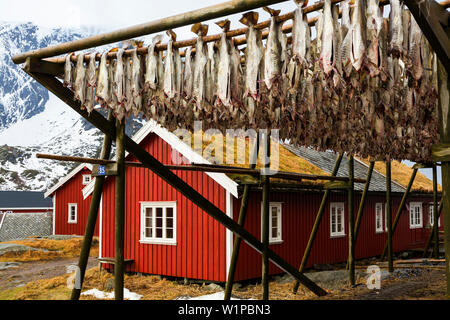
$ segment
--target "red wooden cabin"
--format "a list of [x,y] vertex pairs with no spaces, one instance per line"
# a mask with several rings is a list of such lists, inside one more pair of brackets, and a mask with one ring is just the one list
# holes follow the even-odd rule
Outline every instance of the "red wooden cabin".
[[[88,164],[81,164],[58,182],[58,183],[45,193],[45,197],[52,197],[54,206],[53,231],[53,235],[73,235],[84,236],[88,214],[90,206],[91,197],[84,198],[82,191],[91,181],[92,165]],[[97,224],[95,231],[95,236],[99,236],[99,229]]]
[[[233,235],[173,188],[149,170],[138,168],[126,167],[126,178],[125,259],[133,261],[127,266],[127,272],[132,272],[219,282],[226,282],[233,245]],[[277,188],[271,190],[271,248],[294,266],[299,266],[322,198],[322,191],[312,188],[308,191],[302,191]],[[332,194],[310,258],[310,266],[314,264],[345,262],[348,256],[348,245],[347,194],[337,192]],[[373,184],[367,202],[356,251],[356,259],[380,255],[386,240],[385,223],[385,178],[380,172],[374,172]],[[241,186],[225,174],[178,171],[174,172],[234,220],[238,219],[242,191]],[[429,233],[428,209],[432,201],[432,193],[415,190],[409,199],[406,211],[410,210],[412,215],[404,212],[394,239],[395,251],[422,248]],[[192,163],[208,163],[204,159],[170,132],[152,123],[147,123],[133,139],[163,164],[172,165],[173,150]],[[105,184],[100,215],[100,256],[106,258],[114,258],[115,177],[107,177]],[[236,272],[236,281],[261,277],[261,256],[247,245],[243,243]],[[251,195],[246,227],[257,238],[261,239],[261,192],[256,188]],[[320,153],[312,150],[292,149],[302,161],[307,161],[325,172],[330,171],[336,157],[333,153]],[[398,207],[405,187],[394,181],[393,186],[393,211]],[[357,178],[365,178],[368,168],[363,162],[357,160],[356,173]],[[92,192],[94,181],[83,190],[86,197]],[[271,275],[283,272],[271,264]],[[345,174],[347,166],[344,160],[340,174]],[[128,155],[126,161],[137,161],[132,156]],[[357,190],[362,190],[363,185],[357,185]],[[360,204],[355,201],[355,212]]]

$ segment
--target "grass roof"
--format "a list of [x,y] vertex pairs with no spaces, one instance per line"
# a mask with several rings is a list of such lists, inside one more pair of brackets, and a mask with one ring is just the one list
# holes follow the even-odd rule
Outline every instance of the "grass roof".
[[[392,179],[401,185],[406,189],[408,185],[414,169],[401,162],[397,161],[392,161],[391,171]],[[423,174],[419,171],[415,179],[412,189],[412,191],[421,192],[433,192],[433,181],[428,178]],[[382,174],[386,176],[386,166],[384,162],[376,162],[375,169]],[[370,161],[367,159],[359,159],[369,166]],[[438,185],[439,192],[442,192],[442,186]]]

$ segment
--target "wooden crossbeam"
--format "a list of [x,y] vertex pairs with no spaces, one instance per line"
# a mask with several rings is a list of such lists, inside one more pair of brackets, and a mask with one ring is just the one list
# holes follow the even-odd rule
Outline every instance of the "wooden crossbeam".
[[[153,172],[214,219],[225,227],[244,240],[247,244],[261,254],[263,250],[263,245],[260,241],[244,228],[242,227],[192,187],[165,166],[129,137],[125,135],[125,146],[126,150]],[[45,74],[29,73],[33,78],[53,93],[79,114],[105,134],[111,135],[112,140],[116,138],[115,126],[111,124],[98,112],[94,111],[90,114],[86,111],[81,109],[80,103],[74,100],[74,95],[72,91],[64,87],[61,82],[54,77]],[[267,253],[270,260],[279,268],[292,276],[314,293],[319,296],[325,296],[327,292],[297,270],[272,250],[268,248]]]
[[[448,12],[440,5],[433,0],[405,0],[404,2],[410,10],[425,36],[448,73],[450,74],[450,40],[444,28],[448,26]],[[447,25],[445,25],[445,21],[447,21]],[[441,22],[444,22],[444,27]]]

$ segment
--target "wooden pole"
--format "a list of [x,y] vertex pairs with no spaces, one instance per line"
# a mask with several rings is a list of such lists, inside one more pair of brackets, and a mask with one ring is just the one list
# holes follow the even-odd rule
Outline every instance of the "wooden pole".
[[117,129],[116,134],[116,152],[117,158],[116,158],[118,170],[118,176],[116,176],[115,183],[116,192],[115,197],[116,204],[115,229],[115,266],[114,270],[115,282],[115,300],[123,300],[125,263],[124,260],[124,236],[125,230],[124,226],[125,222],[125,167],[124,163],[125,157],[125,122],[116,121],[116,125]]
[[[262,253],[263,247],[262,243],[249,232],[240,226],[212,203],[177,175],[171,171],[163,164],[156,159],[129,137],[125,135],[125,147],[127,151],[143,164],[184,196],[195,204],[206,213],[223,226],[242,238],[247,244],[259,253]],[[116,138],[116,131],[113,124],[108,123],[106,119],[95,110],[89,114],[86,110],[82,110],[80,103],[74,100],[74,93],[70,90],[64,87],[62,83],[53,76],[29,72],[31,76],[68,105],[90,123],[105,134],[109,134],[113,140]],[[298,280],[310,290],[319,296],[323,296],[328,293],[321,288],[307,277],[300,273],[290,264],[270,249],[268,252],[269,258],[275,265]]]
[[[427,241],[424,249],[423,258],[429,257],[428,256],[428,251],[430,247],[432,241],[434,237],[434,229],[432,229],[427,239]],[[441,201],[438,208],[438,219],[440,219],[443,208],[443,202],[441,199]]]
[[[224,300],[227,301],[231,300],[232,289],[234,282],[235,272],[237,265],[240,249],[242,239],[239,236],[235,237],[233,251],[230,263],[225,291],[225,295]],[[237,223],[242,227],[244,227],[246,219],[248,208],[249,199],[250,191],[250,185],[245,185],[244,189],[239,218]],[[255,143],[253,152],[251,156],[250,163],[250,168],[255,170],[257,162],[260,144],[259,134],[258,133]]]
[[[406,202],[411,190],[418,172],[418,168],[414,169],[408,185],[406,190],[404,194],[399,207],[396,214],[394,221],[392,225],[392,235],[394,235],[401,217],[401,215],[406,205]],[[385,257],[387,252],[388,243],[387,240],[381,256],[381,260],[384,260]]]
[[[438,67],[439,104],[440,131],[441,133],[441,143],[450,143],[450,85],[449,76],[443,63],[439,60]],[[447,292],[447,298],[450,299],[450,192],[446,192],[450,189],[450,162],[443,162],[442,165],[443,196],[444,227],[445,231],[444,236],[444,241],[446,264]],[[450,36],[450,30],[447,28],[447,36]]]
[[354,230],[355,226],[354,213],[354,157],[350,155],[349,160],[349,168],[350,188],[348,192],[348,204],[349,234],[348,238],[349,248],[349,256],[348,260],[349,270],[349,281],[351,286],[354,286],[356,284],[355,269],[355,245]]
[[265,150],[264,154],[265,160],[265,173],[262,177],[263,188],[262,197],[262,204],[263,208],[262,219],[262,240],[263,244],[262,263],[262,278],[263,296],[262,300],[269,300],[269,260],[268,253],[269,247],[270,227],[269,229],[270,221],[270,178],[269,174],[270,170],[271,144],[271,139],[269,133],[264,135],[265,139]]
[[438,190],[437,173],[437,169],[436,165],[433,165],[433,216],[434,222],[433,226],[434,234],[434,238],[433,257],[436,259],[440,258],[439,257],[439,250],[440,246],[439,239],[439,224],[438,205],[439,207],[438,198]]
[[388,251],[387,249],[388,261],[389,271],[390,273],[394,272],[393,255],[393,239],[392,216],[392,204],[391,191],[392,187],[391,174],[391,163],[390,161],[386,163],[386,199],[387,205],[386,203],[387,223],[387,235]]
[[375,163],[374,161],[371,161],[368,172],[365,187],[362,195],[357,217],[355,225],[354,238],[355,236],[355,244],[356,244],[359,233],[360,227],[364,213],[364,210],[371,183],[371,179],[373,174]]
[[[326,208],[328,203],[328,199],[330,194],[330,190],[326,190],[323,197],[322,201],[317,214],[315,222],[312,229],[308,243],[305,250],[299,270],[300,273],[303,273],[307,265],[312,248],[317,234]],[[337,158],[334,168],[332,172],[332,176],[337,176],[343,157],[341,153]],[[300,283],[297,280],[294,285],[293,292],[295,294],[297,294]]]
[[[78,267],[80,274],[80,282],[79,287],[75,286],[72,291],[71,300],[79,300],[84,280],[85,273],[89,257],[92,241],[95,231],[101,199],[105,177],[97,177],[95,183],[94,190],[92,196],[85,233],[79,259]],[[109,135],[105,135],[100,158],[108,161],[111,153],[112,140]],[[114,118],[111,110],[108,115],[108,121],[113,123]]]

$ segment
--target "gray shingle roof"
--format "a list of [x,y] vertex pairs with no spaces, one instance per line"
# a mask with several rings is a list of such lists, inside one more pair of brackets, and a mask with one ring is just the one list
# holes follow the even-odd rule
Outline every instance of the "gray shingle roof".
[[52,199],[48,198],[44,198],[44,192],[31,192],[9,191],[0,191],[0,209],[26,208],[52,208],[53,206]]
[[[309,148],[301,147],[294,147],[290,145],[283,144],[284,147],[298,156],[306,160],[331,175],[338,156],[333,152],[320,152]],[[384,175],[374,170],[369,191],[376,192],[386,192],[386,179]],[[369,167],[365,164],[359,161],[355,160],[355,178],[366,179]],[[338,174],[341,177],[348,177],[348,158],[344,156]],[[392,186],[392,192],[399,193],[403,193],[407,190],[399,184],[393,181]],[[355,186],[355,190],[359,191],[363,191],[364,187],[364,184],[357,183]]]

